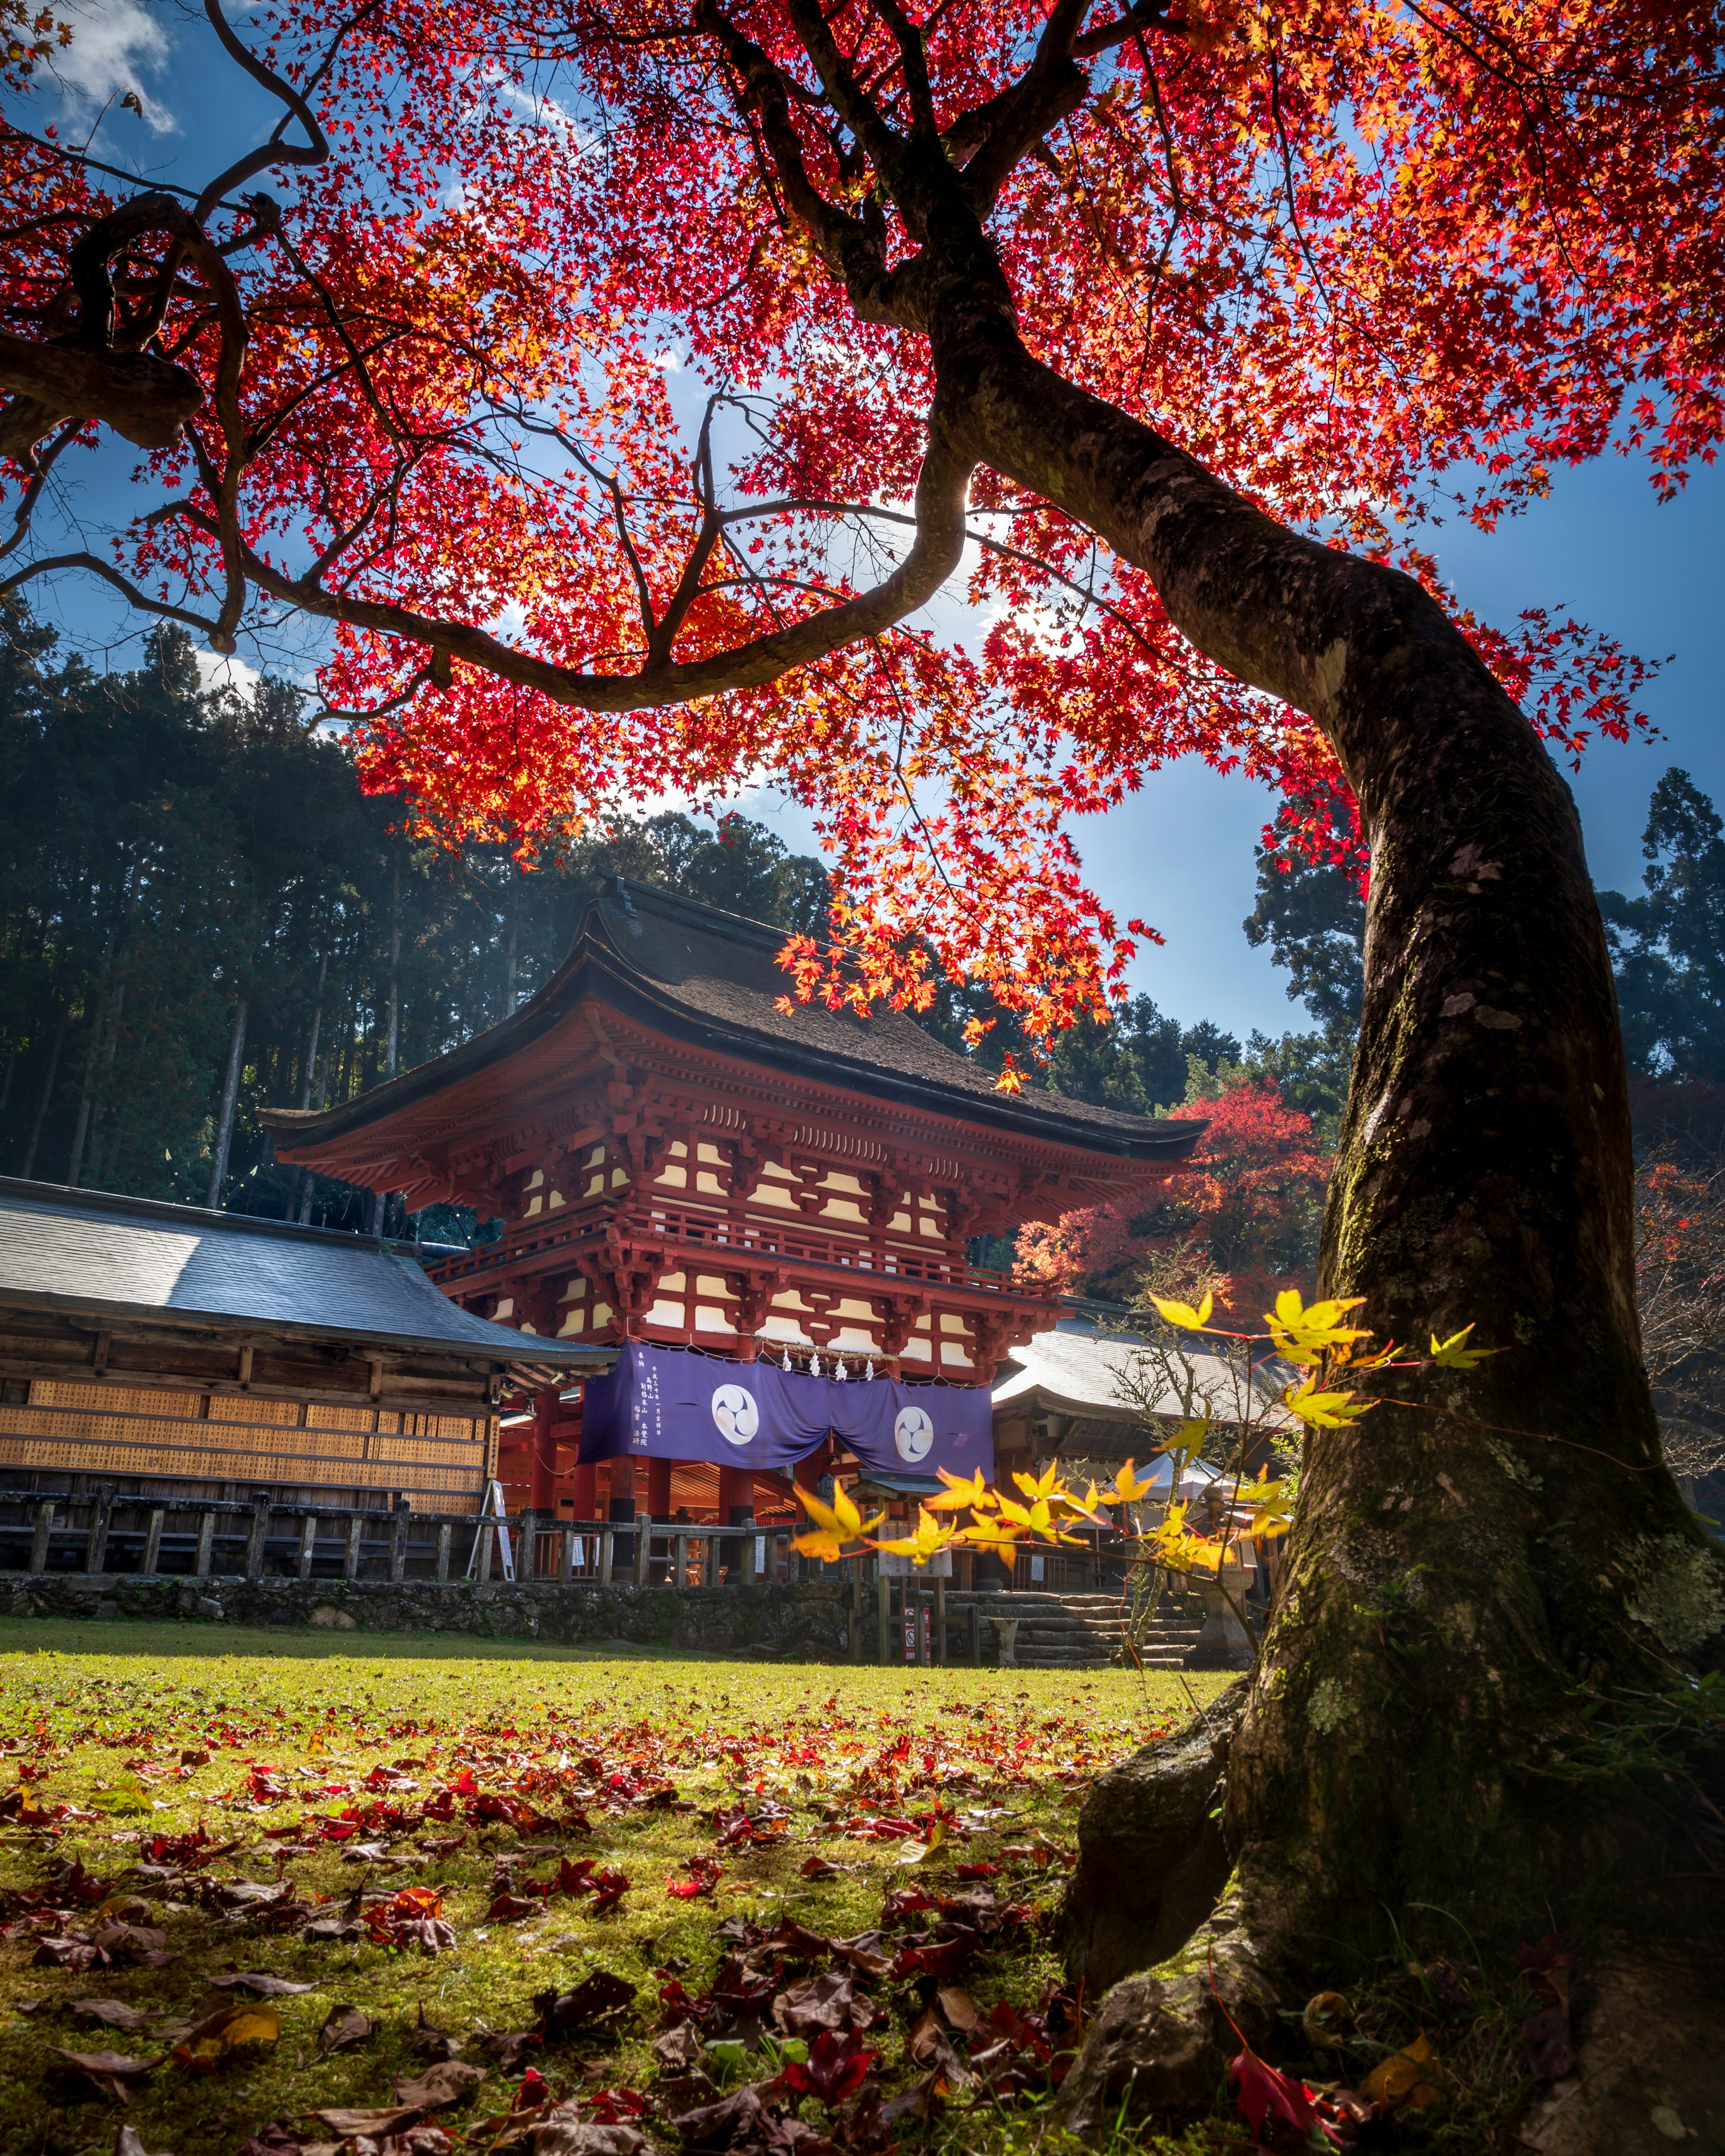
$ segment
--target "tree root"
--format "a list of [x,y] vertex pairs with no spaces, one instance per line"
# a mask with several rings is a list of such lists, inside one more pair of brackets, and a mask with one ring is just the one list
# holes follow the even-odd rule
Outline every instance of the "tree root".
[[1156,1965],[1182,1948],[1211,1912],[1227,1883],[1230,1869],[1218,1815],[1230,1743],[1244,1706],[1246,1681],[1240,1680],[1172,1738],[1143,1749],[1096,1780],[1085,1799],[1078,1823],[1079,1861],[1067,1890],[1062,1915],[1069,1984],[1098,1999],[1123,1977]]
[[1275,2031],[1277,1992],[1266,1972],[1262,1927],[1253,1921],[1244,1892],[1235,1887],[1172,1959],[1113,1985],[1091,2022],[1080,2058],[1063,2083],[1058,2109],[1068,2130],[1087,2138],[1101,2137],[1122,2116],[1133,2123],[1170,2114],[1207,2112],[1242,2038],[1255,2050],[1269,2045]]
[[1132,2120],[1207,2110],[1242,2037],[1257,2049],[1271,2039],[1277,2002],[1266,1942],[1276,1933],[1238,1880],[1231,1885],[1218,1815],[1221,1782],[1247,1689],[1242,1680],[1170,1739],[1142,1750],[1094,1784],[1079,1818],[1080,1856],[1063,1910],[1070,1982],[1091,1999],[1103,1994],[1079,2059],[1062,2087],[1059,2110],[1069,2130],[1089,2138],[1103,2134],[1122,2114]]
[[[1273,2059],[1278,2049],[1277,2007],[1311,1988],[1312,1910],[1294,1906],[1249,1848],[1230,1878],[1216,1811],[1245,1690],[1242,1683],[1164,1743],[1142,1751],[1096,1783],[1079,1818],[1080,1855],[1063,1910],[1070,1981],[1097,2005],[1081,2054],[1062,2087],[1056,2108],[1068,2130],[1088,2140],[1103,2139],[1116,2125],[1207,2115],[1241,2042]],[[1647,1930],[1602,1953],[1577,1994],[1578,2069],[1541,2094],[1522,2120],[1517,2142],[1538,2156],[1665,2156],[1681,2145],[1700,2156],[1725,2156],[1725,2071],[1720,2066],[1720,2031],[1725,2029],[1725,1958],[1708,1924],[1682,1923],[1654,1897],[1645,1903]],[[1643,1936],[1661,1940],[1657,1952],[1638,1943]]]

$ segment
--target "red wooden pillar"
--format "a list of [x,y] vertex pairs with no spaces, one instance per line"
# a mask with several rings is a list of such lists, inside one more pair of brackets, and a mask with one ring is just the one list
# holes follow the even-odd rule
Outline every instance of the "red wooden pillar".
[[597,1468],[593,1463],[575,1467],[571,1480],[574,1515],[578,1518],[589,1521],[595,1518]]
[[[753,1517],[754,1480],[752,1471],[720,1466],[718,1514],[721,1522],[732,1527]],[[732,1580],[741,1575],[743,1552],[741,1538],[730,1538],[721,1543],[721,1562],[729,1568]]]
[[670,1517],[671,1512],[671,1477],[672,1462],[668,1459],[649,1458],[646,1460],[646,1511],[656,1521],[661,1522]]
[[752,1471],[728,1467],[721,1466],[718,1506],[720,1521],[725,1524],[736,1526],[742,1518],[752,1517],[754,1507],[754,1478]]
[[536,1512],[547,1516],[556,1511],[557,1451],[556,1425],[562,1412],[559,1392],[554,1388],[541,1390],[533,1396],[534,1416],[531,1454],[530,1506]]

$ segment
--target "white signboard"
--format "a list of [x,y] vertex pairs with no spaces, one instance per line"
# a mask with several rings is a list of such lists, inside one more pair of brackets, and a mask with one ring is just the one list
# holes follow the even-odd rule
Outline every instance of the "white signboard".
[[901,1553],[883,1551],[879,1553],[880,1576],[884,1578],[950,1578],[952,1575],[952,1550],[940,1551],[919,1568],[910,1557]]

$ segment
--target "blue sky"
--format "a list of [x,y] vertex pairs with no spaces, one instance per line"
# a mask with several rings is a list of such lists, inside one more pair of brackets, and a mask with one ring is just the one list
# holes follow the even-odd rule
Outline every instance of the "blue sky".
[[[1440,567],[1465,603],[1502,624],[1529,605],[1564,609],[1651,659],[1675,654],[1644,701],[1659,731],[1656,739],[1594,744],[1574,781],[1596,884],[1635,889],[1640,875],[1640,841],[1651,790],[1668,765],[1681,764],[1715,799],[1725,799],[1720,566],[1725,550],[1725,474],[1702,470],[1674,504],[1657,504],[1642,465],[1612,458],[1555,477],[1551,498],[1490,539],[1456,523],[1435,535]],[[1131,981],[1186,1024],[1207,1017],[1243,1035],[1256,1026],[1275,1034],[1309,1023],[1266,954],[1247,946],[1239,925],[1254,902],[1253,845],[1274,802],[1253,784],[1189,763],[1160,773],[1122,808],[1079,825],[1076,834],[1092,885],[1122,917],[1141,916],[1163,932],[1166,945],[1142,951]],[[208,31],[191,11],[127,0],[70,0],[75,34],[65,92],[19,116],[29,125],[55,116],[74,141],[95,129],[92,152],[157,177],[193,186],[273,125],[276,109],[222,59]],[[136,626],[82,583],[32,594],[47,616],[118,666],[134,661]],[[105,454],[90,463],[65,510],[97,519],[119,496],[131,459]],[[812,844],[807,818],[793,803],[754,793],[741,804],[802,851]],[[143,120],[118,108],[119,95],[136,86],[146,104]]]

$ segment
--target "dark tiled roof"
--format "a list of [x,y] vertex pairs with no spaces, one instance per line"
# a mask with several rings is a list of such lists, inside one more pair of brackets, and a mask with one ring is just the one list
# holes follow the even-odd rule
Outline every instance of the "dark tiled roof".
[[619,878],[591,907],[583,932],[599,929],[626,962],[669,992],[683,1008],[716,1024],[742,1028],[801,1055],[834,1060],[964,1095],[993,1116],[1004,1107],[1018,1120],[1081,1126],[1089,1136],[1147,1142],[1158,1149],[1182,1152],[1198,1137],[1204,1125],[1149,1118],[1101,1107],[1032,1086],[1014,1097],[998,1094],[990,1071],[937,1040],[906,1014],[881,1009],[865,1019],[814,1004],[784,1013],[774,1008],[790,985],[777,959],[788,932]]
[[850,1087],[1049,1142],[1138,1161],[1180,1160],[1208,1126],[1203,1118],[1156,1119],[1101,1107],[1032,1086],[1013,1096],[998,1092],[988,1070],[944,1045],[905,1014],[882,1009],[866,1018],[811,1004],[777,1009],[791,983],[776,961],[788,932],[618,877],[588,906],[570,952],[557,974],[516,1014],[449,1054],[336,1109],[320,1111],[264,1111],[263,1119],[290,1148],[360,1130],[532,1045],[589,993],[623,1004],[647,1022],[718,1051],[816,1081]]
[[0,1178],[0,1303],[239,1329],[260,1327],[358,1343],[485,1358],[505,1364],[538,1359],[568,1367],[610,1363],[610,1350],[551,1343],[470,1315],[440,1293],[413,1257],[371,1238],[129,1197]]

